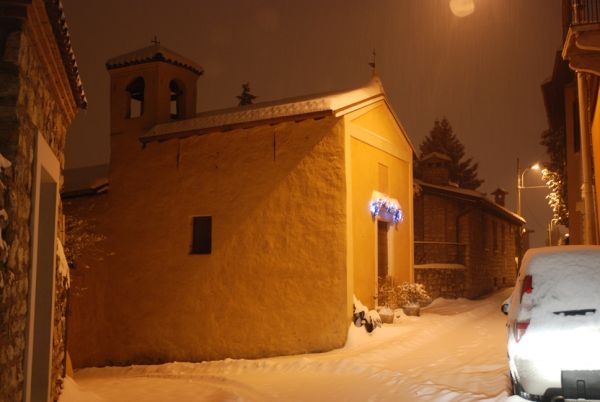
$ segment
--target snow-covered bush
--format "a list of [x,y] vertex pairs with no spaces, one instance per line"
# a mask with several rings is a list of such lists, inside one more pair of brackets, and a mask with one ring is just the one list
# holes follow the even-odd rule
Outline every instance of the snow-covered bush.
[[378,305],[394,309],[399,307],[398,295],[397,290],[397,286],[392,276],[387,276],[385,279],[379,282],[378,291],[377,297]]
[[378,313],[374,310],[370,310],[355,297],[357,296],[353,296],[353,321],[356,326],[359,327],[364,325],[367,332],[371,332],[377,327],[382,325],[381,319]]
[[64,245],[64,253],[68,263],[72,269],[75,265],[75,261],[84,254],[96,251],[100,243],[106,239],[106,236],[95,233],[92,229],[94,223],[71,214],[65,214],[66,231],[67,235],[66,241]]
[[397,293],[398,301],[401,307],[402,306],[424,304],[428,303],[432,300],[425,289],[424,285],[417,283],[411,283],[405,282],[397,287]]
[[378,305],[394,309],[408,305],[425,304],[431,301],[430,297],[422,284],[404,282],[398,286],[392,276],[387,276],[384,280],[380,282],[378,290]]

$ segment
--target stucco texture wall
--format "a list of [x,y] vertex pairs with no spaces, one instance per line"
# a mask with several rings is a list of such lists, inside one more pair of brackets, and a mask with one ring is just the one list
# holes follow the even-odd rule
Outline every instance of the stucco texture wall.
[[[98,225],[106,234],[107,258],[78,275],[92,287],[73,298],[79,312],[71,321],[70,350],[75,367],[111,364],[145,363],[177,360],[196,361],[226,358],[247,358],[321,351],[343,346],[348,328],[346,284],[346,192],[343,124],[338,118],[289,122],[150,143],[143,150],[135,136],[114,138],[109,192],[99,206]],[[208,255],[190,255],[193,216],[212,216],[212,253]],[[87,306],[102,314],[83,322]]]
[[[598,191],[600,183],[600,162],[600,107],[599,102],[596,102],[595,110],[593,116],[591,131],[592,151],[592,159],[594,175],[595,199],[596,206],[600,205],[600,192]],[[596,212],[596,217],[595,228],[597,232],[600,227],[600,213]],[[571,244],[577,244],[576,242]]]
[[[583,244],[583,205],[581,187],[582,182],[580,142],[579,138],[580,134],[578,130],[579,126],[577,87],[575,80],[573,83],[565,87],[565,115],[566,157],[567,193],[569,221],[569,240],[570,244]],[[600,132],[597,126],[599,124],[594,121],[592,129],[594,152],[594,160],[597,161],[597,157],[600,146]],[[599,166],[594,166],[595,170]]]
[[413,277],[413,221],[412,148],[385,102],[381,101],[346,116],[346,123],[350,154],[348,155],[350,167],[349,195],[352,225],[349,234],[352,243],[349,251],[350,269],[352,273],[353,291],[360,301],[370,307],[375,307],[377,289],[377,221],[370,215],[369,206],[374,189],[399,201],[404,213],[404,221],[395,225],[390,222],[388,232],[388,273],[398,281],[411,281]]

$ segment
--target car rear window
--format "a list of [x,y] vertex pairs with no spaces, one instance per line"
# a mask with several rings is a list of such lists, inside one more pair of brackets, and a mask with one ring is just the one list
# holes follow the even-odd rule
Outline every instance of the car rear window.
[[519,315],[519,319],[531,319],[537,321],[557,321],[553,318],[581,316],[590,317],[595,316],[594,320],[600,320],[600,249],[573,248],[572,251],[564,250],[548,253],[538,253],[533,255],[523,263],[527,273],[532,276],[533,290],[530,294],[524,294],[523,303],[526,307]]

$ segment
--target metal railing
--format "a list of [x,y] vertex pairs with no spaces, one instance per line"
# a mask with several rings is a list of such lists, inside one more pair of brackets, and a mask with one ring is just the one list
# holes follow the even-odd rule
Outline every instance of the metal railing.
[[415,264],[418,265],[435,263],[458,264],[465,265],[466,248],[467,244],[462,243],[440,242],[426,241],[414,241],[414,254]]
[[580,25],[587,24],[600,23],[600,0],[571,0],[570,21],[571,25]]

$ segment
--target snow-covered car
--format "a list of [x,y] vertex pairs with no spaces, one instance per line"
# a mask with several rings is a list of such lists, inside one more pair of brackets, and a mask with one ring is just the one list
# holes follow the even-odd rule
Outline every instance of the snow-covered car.
[[559,246],[531,249],[525,254],[512,296],[502,307],[502,311],[508,315],[507,326],[507,342],[510,374],[514,393],[524,398],[534,400],[600,400],[600,246]]

